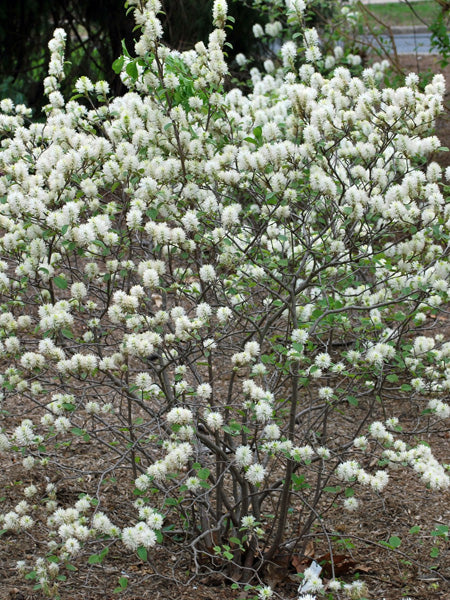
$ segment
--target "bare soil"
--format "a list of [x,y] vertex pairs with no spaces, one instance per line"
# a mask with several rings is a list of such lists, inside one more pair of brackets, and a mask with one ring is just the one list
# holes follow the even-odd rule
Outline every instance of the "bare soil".
[[[325,583],[332,576],[328,553],[332,550],[336,575],[349,583],[357,576],[368,585],[369,591],[366,597],[371,599],[399,600],[407,595],[416,600],[448,600],[450,596],[450,544],[448,538],[432,535],[438,527],[450,524],[449,493],[435,492],[426,488],[417,476],[402,469],[391,473],[389,485],[381,495],[357,490],[362,507],[356,512],[342,511],[342,496],[325,511],[321,524],[316,526],[307,537],[306,556],[277,555],[261,576],[265,583],[271,585],[283,600],[297,599],[298,576],[314,559],[324,563]],[[212,563],[208,575],[196,580],[191,559],[182,542],[162,545],[150,550],[145,562],[119,544],[113,544],[102,564],[87,564],[87,558],[98,549],[89,546],[83,556],[70,561],[77,570],[70,572],[60,570],[67,575],[67,581],[60,582],[60,600],[112,600],[119,597],[131,600],[171,600],[175,599],[204,600],[235,600],[254,596],[239,596],[217,563],[215,572]],[[34,561],[37,556],[45,555],[47,539],[43,528],[32,528],[29,533],[12,534],[8,532],[0,537],[0,600],[42,600],[44,596],[33,588],[36,583],[19,576],[15,567],[18,560]],[[73,506],[81,492],[95,494],[99,479],[89,477],[58,480],[54,469],[37,468],[30,472],[25,470],[20,462],[4,458],[0,474],[1,512],[11,510],[22,496],[23,486],[33,483],[42,491],[49,479],[57,484],[57,502],[61,507]],[[136,516],[130,502],[133,497],[132,473],[118,468],[101,486],[101,508],[118,524],[127,523]],[[448,431],[427,430],[418,424],[408,405],[400,401],[392,407],[405,431],[415,432],[414,438],[430,444],[439,461],[450,463],[450,435]],[[71,447],[72,464],[82,471],[95,470],[101,460],[101,450],[94,445],[80,442]],[[401,545],[392,551],[384,545],[393,535],[401,539]],[[127,590],[119,594],[114,591],[121,576],[128,579]],[[350,408],[347,418],[358,420],[358,408]],[[300,507],[293,506],[293,522]],[[374,418],[382,418],[381,408]],[[367,464],[367,468],[376,468],[376,459],[373,465]]]

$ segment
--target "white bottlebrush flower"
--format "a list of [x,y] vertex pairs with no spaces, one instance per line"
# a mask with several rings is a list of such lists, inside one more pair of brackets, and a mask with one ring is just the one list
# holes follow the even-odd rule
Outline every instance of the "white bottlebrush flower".
[[242,468],[249,466],[253,461],[253,454],[250,447],[247,445],[245,446],[239,446],[236,450],[235,455],[235,459],[238,466]]
[[334,391],[331,387],[325,386],[327,387],[323,387],[319,388],[318,393],[319,398],[328,400],[332,398],[334,393]]
[[316,454],[321,458],[324,460],[326,460],[330,459],[331,455],[331,453],[329,449],[325,447],[318,447],[316,450]]
[[208,264],[202,266],[199,271],[199,275],[201,280],[206,283],[210,283],[214,281],[216,278],[216,272],[213,266]]
[[87,77],[85,76],[81,76],[77,81],[75,85],[75,87],[76,91],[80,94],[88,94],[94,90],[94,85],[91,80]]
[[248,60],[244,54],[240,53],[238,54],[237,54],[235,58],[236,62],[240,67],[244,67],[247,64]]
[[7,451],[10,447],[11,443],[6,434],[2,433],[0,433],[0,452],[4,452]]
[[217,348],[217,342],[212,338],[208,338],[203,341],[203,348],[207,351],[211,351]]
[[292,331],[291,338],[293,342],[304,344],[307,340],[309,336],[308,332],[304,329],[296,329]]
[[269,586],[262,586],[258,591],[258,596],[260,600],[267,600],[273,597],[273,591],[271,587]]
[[219,307],[216,314],[218,319],[219,323],[223,324],[227,322],[230,318],[232,314],[232,310],[228,307]]
[[286,41],[282,46],[280,50],[284,67],[289,67],[294,61],[296,57],[297,52],[297,48],[295,43],[291,41]]
[[268,421],[272,417],[273,413],[273,408],[270,403],[263,400],[259,402],[255,405],[255,413],[257,421],[264,423]]
[[24,493],[25,497],[30,498],[36,495],[37,491],[38,491],[36,486],[33,484],[31,484],[24,489]]
[[214,0],[213,9],[213,23],[215,27],[222,28],[225,26],[227,16],[228,8],[226,0]]
[[212,310],[211,306],[207,303],[203,302],[203,303],[198,304],[196,308],[196,313],[199,319],[207,321],[212,314]]
[[368,442],[367,438],[364,436],[360,436],[356,438],[355,438],[353,442],[354,447],[360,449],[364,450],[367,448]]
[[179,424],[179,425],[191,423],[193,419],[193,414],[191,410],[183,407],[176,407],[167,413],[166,418],[169,423],[175,424]]
[[205,417],[206,423],[209,428],[213,431],[218,431],[223,426],[224,420],[222,415],[218,412],[208,412]]
[[349,511],[354,511],[358,509],[359,505],[359,503],[357,499],[353,496],[349,497],[344,500],[344,508]]
[[80,551],[81,548],[80,543],[77,538],[71,537],[67,539],[66,540],[64,544],[64,550],[72,557],[76,556]]
[[385,488],[389,481],[389,474],[383,470],[379,470],[371,477],[370,482],[371,487],[376,491],[381,491]]
[[277,440],[281,437],[281,432],[279,426],[275,424],[268,424],[270,425],[266,425],[262,433],[263,438],[271,440]]
[[264,479],[266,474],[266,470],[262,464],[256,463],[250,465],[245,473],[245,477],[251,484],[255,485],[261,483]]
[[339,478],[344,481],[349,481],[353,478],[356,477],[360,468],[359,464],[355,461],[346,461],[346,462],[339,464],[336,470],[336,473]]
[[298,447],[293,447],[291,453],[293,460],[299,461],[303,461],[310,462],[314,454],[314,451],[312,447],[308,445]]
[[201,483],[200,479],[194,476],[192,476],[187,479],[185,483],[188,490],[194,493],[198,492],[201,488]]
[[[259,38],[263,36],[264,35],[264,31],[261,25],[259,24],[254,24],[253,27],[253,36],[254,34],[255,38]],[[450,176],[448,178],[450,181]]]
[[210,398],[212,394],[212,388],[210,384],[208,383],[205,383],[201,384],[197,387],[196,392],[197,396],[202,399],[205,400]]
[[314,363],[320,368],[323,369],[329,368],[331,364],[331,358],[329,354],[327,353],[321,353],[316,356]]

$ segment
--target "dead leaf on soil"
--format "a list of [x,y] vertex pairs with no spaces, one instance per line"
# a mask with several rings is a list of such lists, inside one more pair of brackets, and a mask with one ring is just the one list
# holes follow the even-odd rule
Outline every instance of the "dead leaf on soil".
[[365,573],[370,573],[374,570],[371,567],[359,564],[358,564],[354,566],[354,572]]
[[267,583],[273,588],[286,580],[289,576],[290,560],[288,556],[273,557],[275,558],[267,565],[266,572]]
[[163,299],[161,295],[159,294],[152,294],[151,297],[156,307],[157,308],[159,309],[162,305]]
[[299,555],[293,555],[291,559],[291,564],[295,569],[297,573],[303,573],[306,568],[309,567],[315,555],[315,546],[313,540],[308,540],[304,550],[303,554]]
[[303,554],[305,555],[303,556],[310,558],[314,558],[315,554],[315,548],[314,543],[312,540],[308,540]]
[[[322,567],[324,576],[328,578],[333,577],[332,560],[334,567],[334,576],[341,576],[355,570],[356,562],[346,555],[333,554],[332,559],[330,553],[327,553],[313,559]],[[290,561],[298,574],[302,573],[311,565],[313,558],[308,556],[302,557],[295,554]],[[361,567],[361,571],[368,572],[369,569]]]
[[334,576],[341,576],[347,574],[354,569],[356,562],[348,556],[344,555],[335,554],[331,557],[330,553],[326,553],[315,560],[322,566],[324,575],[329,578],[333,576],[332,563],[333,561],[334,569]]
[[294,555],[291,560],[291,564],[295,569],[298,574],[303,572],[311,565],[312,561],[312,557],[302,557],[298,555]]

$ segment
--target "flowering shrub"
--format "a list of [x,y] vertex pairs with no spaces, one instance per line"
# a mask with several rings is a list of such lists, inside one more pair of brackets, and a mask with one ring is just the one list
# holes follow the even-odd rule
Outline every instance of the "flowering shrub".
[[[448,297],[450,267],[447,259],[450,218],[440,166],[429,160],[441,144],[430,132],[443,103],[444,80],[437,75],[422,93],[413,74],[400,89],[378,88],[381,66],[364,70],[360,79],[338,65],[327,79],[319,73],[320,49],[315,30],[304,31],[305,61],[299,70],[293,64],[303,49],[292,40],[281,48],[282,65],[267,74],[252,70],[253,91],[224,90],[226,1],[215,0],[210,43],[179,54],[160,43],[159,0],[129,2],[142,33],[135,47],[137,58],[123,56],[113,65],[131,90],[123,97],[109,98],[106,82],[77,81],[75,98],[67,102],[58,90],[63,71],[65,33],[58,29],[50,45],[52,56],[45,88],[48,99],[45,122],[28,124],[26,108],[1,101],[1,317],[2,378],[5,426],[0,436],[0,452],[19,455],[34,482],[23,489],[24,499],[0,516],[1,531],[18,536],[36,527],[50,542],[34,565],[19,564],[48,595],[57,594],[58,573],[75,561],[102,562],[112,544],[121,544],[145,561],[159,543],[189,548],[195,573],[210,568],[228,569],[228,576],[243,583],[264,579],[264,565],[280,553],[301,552],[309,532],[333,498],[351,512],[359,508],[358,488],[381,492],[389,486],[389,469],[403,467],[437,493],[449,487],[449,476],[429,447],[402,435],[402,421],[392,412],[402,405],[436,427],[450,412],[448,404],[450,344],[432,330],[433,317]],[[107,512],[107,493],[100,484],[113,473],[134,485],[136,494],[123,523]],[[46,472],[55,480],[76,477],[86,490],[76,502],[61,503],[55,483],[44,483]],[[98,457],[98,469],[84,471],[77,454],[87,445]],[[324,584],[312,567],[301,592],[320,592]],[[303,2],[289,2],[288,9],[302,13]],[[270,597],[271,588],[261,587],[260,597]]]

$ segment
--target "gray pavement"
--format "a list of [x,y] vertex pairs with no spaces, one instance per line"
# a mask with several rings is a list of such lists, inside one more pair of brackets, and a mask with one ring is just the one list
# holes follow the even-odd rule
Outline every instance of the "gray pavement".
[[[360,1],[364,4],[380,4],[387,3],[400,2],[403,0],[362,0]],[[422,0],[408,0],[411,2],[415,2],[420,1]]]
[[[431,48],[431,39],[430,32],[425,28],[418,28],[415,30],[412,28],[407,28],[397,27],[392,29],[395,45],[398,54],[439,54],[436,50]],[[387,35],[379,38],[388,48],[391,43],[390,37]],[[368,36],[368,40],[372,43],[373,37]]]

